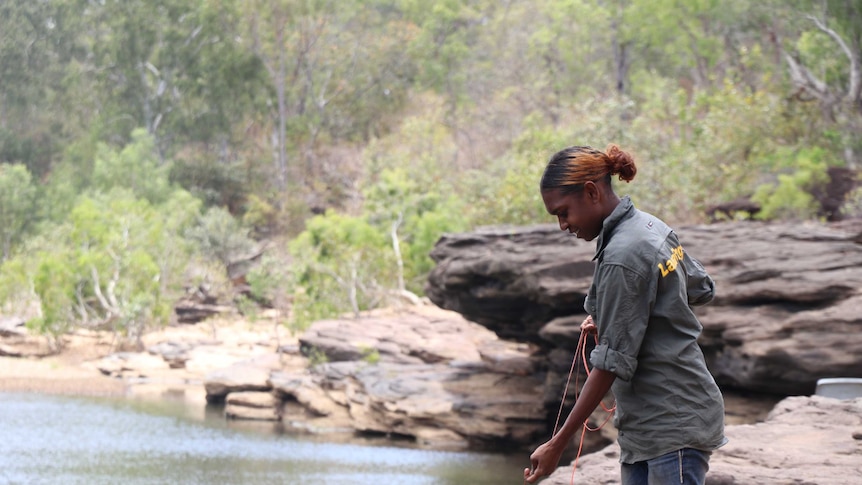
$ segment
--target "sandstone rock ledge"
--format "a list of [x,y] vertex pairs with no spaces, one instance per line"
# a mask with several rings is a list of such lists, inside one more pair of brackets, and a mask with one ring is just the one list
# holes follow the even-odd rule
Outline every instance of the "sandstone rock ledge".
[[[838,376],[862,378],[862,218],[835,223],[731,223],[678,227],[677,232],[686,252],[698,258],[716,281],[716,300],[695,310],[704,327],[700,342],[709,367],[720,386],[781,395],[806,395],[814,392],[817,379]],[[547,349],[549,367],[555,371],[553,348],[571,348],[578,335],[578,327],[585,314],[582,305],[592,280],[595,244],[574,239],[554,225],[520,227],[486,227],[470,233],[443,235],[430,254],[437,264],[430,274],[425,294],[438,306],[455,311],[492,330],[502,338],[534,343]]]
[[[502,341],[488,330],[453,313],[429,306],[418,306],[398,311],[390,310],[370,312],[357,319],[347,318],[315,322],[299,339],[299,346],[316,364],[305,367],[281,366],[275,361],[258,358],[256,362],[246,361],[209,373],[204,380],[208,402],[227,402],[229,418],[278,420],[287,428],[312,432],[348,431],[364,434],[407,438],[424,447],[442,449],[524,447],[537,441],[547,430],[543,398],[544,383],[529,345]],[[257,394],[253,405],[245,403],[248,392],[271,393],[274,399],[268,400]]]
[[[713,453],[706,485],[738,485],[759,484],[782,485],[857,485],[862,479],[862,398],[851,400],[841,400],[816,396],[806,397],[799,396],[783,399],[773,410],[763,423],[729,426],[725,429],[730,443]],[[575,482],[581,484],[619,484],[618,446],[614,444],[599,452],[581,457],[576,473]],[[542,485],[567,485],[571,483],[572,466],[563,466],[544,481]]]

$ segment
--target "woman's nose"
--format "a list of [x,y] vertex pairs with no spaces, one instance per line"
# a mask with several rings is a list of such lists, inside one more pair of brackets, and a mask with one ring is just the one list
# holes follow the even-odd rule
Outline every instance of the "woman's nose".
[[558,221],[560,226],[560,229],[564,231],[568,229],[568,225],[566,221],[562,217],[558,217]]

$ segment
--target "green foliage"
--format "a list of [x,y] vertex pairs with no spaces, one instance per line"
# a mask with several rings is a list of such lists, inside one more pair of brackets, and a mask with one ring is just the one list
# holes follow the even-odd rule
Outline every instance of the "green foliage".
[[26,319],[33,318],[38,315],[40,302],[34,288],[34,278],[37,267],[32,262],[36,255],[28,250],[19,253],[13,258],[0,263],[0,314],[11,315],[16,315]]
[[515,140],[512,151],[505,156],[497,158],[486,170],[472,173],[471,182],[472,188],[466,193],[471,225],[520,224],[533,224],[548,220],[539,189],[539,182],[546,163],[552,154],[560,149],[576,143],[579,137],[571,137],[546,122],[536,113],[524,120],[525,129],[521,137]]
[[364,347],[364,346],[360,348],[362,356],[362,360],[369,364],[373,365],[379,363],[380,359],[380,354],[378,349],[369,347]]
[[701,215],[707,206],[750,195],[760,181],[761,174],[773,172],[782,161],[776,154],[776,140],[784,135],[781,100],[766,92],[747,93],[728,82],[721,89],[701,91],[690,103],[686,103],[680,92],[676,97],[668,96],[673,111],[653,105],[634,121],[636,128],[664,123],[666,129],[674,132],[652,140],[641,137],[633,140],[634,150],[639,156],[639,172],[630,189],[641,205],[672,220],[684,220]]
[[262,308],[270,308],[275,310],[276,325],[285,325],[292,333],[304,330],[306,326],[312,319],[303,313],[308,311],[311,302],[303,298],[303,288],[297,284],[301,269],[292,266],[288,256],[279,253],[284,250],[272,244],[261,257],[259,261],[250,268],[246,275],[246,280],[249,290],[247,295],[242,295],[239,299],[238,308],[243,315],[250,319],[255,319]]
[[464,76],[463,63],[468,62],[471,47],[474,43],[477,35],[477,27],[481,17],[480,2],[473,1],[445,0],[422,1],[418,0],[402,0],[398,3],[408,18],[419,27],[419,34],[412,39],[408,47],[412,55],[425,61],[419,67],[418,78],[422,86],[452,93],[458,98],[462,93],[463,85],[467,80]]
[[199,219],[196,224],[187,231],[187,237],[198,245],[199,249],[206,255],[215,259],[227,268],[228,265],[240,257],[248,256],[255,246],[254,241],[248,236],[248,230],[243,228],[240,223],[225,209],[218,207],[210,207]]
[[135,197],[144,199],[154,204],[159,204],[165,201],[170,195],[172,191],[168,177],[170,168],[168,164],[159,161],[154,138],[141,128],[132,131],[131,142],[118,152],[105,145],[99,147],[94,163],[92,188],[97,191],[106,192],[118,187],[128,189]]
[[827,182],[828,154],[821,149],[815,148],[802,151],[796,155],[792,173],[778,174],[777,183],[760,185],[754,195],[753,200],[761,204],[762,208],[757,217],[761,219],[807,219],[815,215],[818,208],[817,203],[811,194],[812,188]]
[[241,207],[247,196],[252,183],[245,167],[239,161],[225,160],[214,161],[208,153],[196,153],[177,160],[170,166],[170,180],[188,190],[208,206],[228,207],[232,210]]
[[36,189],[29,172],[24,165],[17,164],[13,165],[5,164],[0,164],[0,264],[9,257],[14,246],[20,242],[26,231],[36,219],[35,203]]
[[78,282],[73,269],[69,263],[72,254],[53,253],[43,253],[38,256],[38,261],[34,278],[32,285],[41,302],[41,315],[29,321],[28,326],[40,333],[56,338],[65,333],[76,319],[74,312],[76,306],[75,297],[75,291],[78,286]]
[[235,300],[235,304],[237,309],[248,321],[253,322],[258,319],[259,309],[259,305],[252,299],[245,295],[239,295]]
[[843,49],[838,47],[832,37],[816,26],[809,16],[820,19],[826,26],[843,39],[846,44],[857,52],[861,48],[862,30],[862,9],[857,2],[845,0],[827,0],[823,1],[797,0],[794,5],[797,15],[792,18],[793,24],[800,29],[798,36],[789,38],[790,49],[799,55],[801,63],[830,87],[837,87],[839,92],[843,91],[848,84],[850,72],[847,55]]
[[[167,175],[152,156],[152,144],[143,136],[117,154],[104,148],[95,164],[94,190],[78,196],[64,223],[46,224],[41,234],[29,241],[26,253],[19,253],[2,268],[4,273],[18,273],[17,283],[22,288],[31,288],[40,305],[39,316],[29,322],[39,331],[56,337],[75,325],[110,329],[123,335],[132,341],[137,341],[148,326],[166,323],[171,311],[171,304],[182,283],[180,278],[189,257],[188,245],[182,236],[199,211],[200,203],[186,192],[167,185]],[[8,289],[0,294],[6,304],[17,295]]]
[[841,213],[849,217],[862,217],[862,183],[860,186],[846,195],[844,203],[841,208]]
[[[65,242],[74,256],[69,262],[68,270],[75,278],[76,304],[80,306],[80,321],[85,325],[92,320],[121,332],[132,339],[139,338],[144,328],[151,324],[166,323],[170,310],[169,304],[162,298],[163,282],[176,276],[165,273],[169,268],[161,265],[169,261],[169,252],[175,251],[174,245],[182,243],[172,240],[180,235],[166,230],[175,214],[164,213],[144,199],[137,199],[129,193],[117,190],[108,194],[82,198],[69,217],[72,229]],[[45,297],[41,295],[44,306]]]
[[309,366],[314,367],[329,362],[329,358],[324,351],[316,347],[310,347],[301,349],[309,360]]
[[[831,100],[845,99],[850,80],[849,57],[834,39],[839,36],[856,56],[862,27],[858,2],[843,0],[631,0],[626,2],[446,0],[301,1],[297,0],[141,0],[99,1],[0,2],[0,235],[3,248],[0,295],[5,309],[40,303],[39,328],[57,335],[70,325],[105,325],[133,336],[144,322],[163,322],[182,275],[194,279],[188,261],[222,273],[225,265],[258,244],[251,237],[281,240],[300,234],[289,246],[293,258],[269,259],[247,275],[254,300],[283,309],[297,330],[314,318],[386,304],[395,290],[420,292],[433,263],[427,255],[441,234],[488,224],[527,224],[549,221],[536,186],[549,155],[567,146],[617,144],[634,154],[639,169],[635,182],[617,188],[671,223],[702,221],[705,207],[757,192],[768,217],[812,217],[811,189],[820,182],[824,165],[858,162],[862,121],[857,100],[828,105],[795,84],[788,73],[787,53],[823,82]],[[118,304],[107,298],[109,284]],[[320,209],[331,211],[306,221]]]
[[334,314],[351,311],[355,314],[362,310],[375,307],[385,297],[387,281],[394,281],[394,264],[383,234],[362,218],[327,211],[325,215],[315,216],[307,222],[306,230],[290,243],[290,251],[293,257],[293,266],[295,285],[291,326],[300,330],[315,319],[332,316]]
[[121,2],[92,2],[86,9],[88,25],[81,36],[85,41],[85,61],[95,74],[90,81],[97,89],[104,134],[107,139],[125,141],[134,127],[143,127],[156,139],[162,153],[172,140],[207,142],[229,139],[233,122],[251,112],[258,96],[264,91],[263,67],[255,56],[241,44],[239,2],[233,0],[188,2],[183,0],[129,0]]
[[422,294],[427,276],[435,264],[429,255],[434,246],[444,233],[454,233],[466,230],[468,226],[464,216],[465,209],[464,204],[453,197],[435,202],[431,210],[426,210],[410,218],[401,233],[404,237],[407,243],[401,250],[404,254],[405,276],[408,289],[417,294]]
[[242,219],[243,224],[248,227],[261,234],[268,234],[276,227],[277,213],[277,209],[270,203],[255,194],[250,194],[246,202],[245,209]]
[[75,204],[78,195],[88,189],[92,181],[96,154],[100,150],[106,150],[95,135],[99,128],[94,128],[89,134],[73,141],[65,148],[63,158],[53,169],[50,175],[41,186],[39,208],[40,216],[50,224],[61,223],[67,216]]
[[50,172],[56,157],[70,137],[81,130],[82,125],[77,117],[80,107],[67,105],[76,92],[70,67],[74,61],[79,45],[79,25],[85,20],[78,9],[66,1],[38,2],[15,1],[0,3],[0,111],[0,163],[23,163],[33,176],[40,179]]
[[418,187],[434,187],[442,191],[449,190],[448,183],[457,188],[457,177],[452,176],[462,168],[457,164],[458,148],[453,131],[446,123],[446,107],[442,98],[431,94],[424,94],[417,101],[423,111],[417,115],[405,117],[400,125],[386,136],[371,140],[364,150],[363,157],[366,175],[363,186],[367,187],[374,184],[376,177],[384,170],[404,170],[408,178]]
[[380,234],[388,235],[394,263],[398,266],[401,257],[400,265],[401,271],[398,284],[404,284],[405,288],[398,288],[393,280],[394,289],[409,289],[415,293],[421,293],[424,285],[424,277],[434,264],[428,254],[442,233],[461,230],[465,227],[462,204],[454,197],[444,197],[435,191],[421,186],[416,182],[417,178],[421,180],[421,175],[417,174],[416,178],[412,177],[405,168],[383,169],[375,181],[369,181],[364,191],[366,215]]

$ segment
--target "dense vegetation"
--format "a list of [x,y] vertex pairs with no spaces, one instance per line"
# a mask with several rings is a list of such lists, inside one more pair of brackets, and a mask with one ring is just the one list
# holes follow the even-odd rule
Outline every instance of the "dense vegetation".
[[[674,223],[702,221],[707,206],[751,196],[762,205],[762,218],[811,218],[819,215],[812,193],[826,182],[828,167],[856,168],[862,161],[862,9],[859,0],[143,0],[7,0],[0,7],[0,314],[25,315],[33,327],[55,337],[74,327],[109,328],[133,340],[151,325],[165,324],[184,288],[206,284],[230,296],[230,265],[267,248],[247,279],[252,291],[236,301],[246,313],[266,304],[282,309],[293,327],[335,312],[364,309],[417,295],[432,264],[427,254],[440,234],[487,224],[548,222],[535,187],[548,155],[568,145],[616,143],[635,154],[640,173],[632,185],[620,188],[644,208]],[[850,194],[843,212],[859,214],[862,196]]]

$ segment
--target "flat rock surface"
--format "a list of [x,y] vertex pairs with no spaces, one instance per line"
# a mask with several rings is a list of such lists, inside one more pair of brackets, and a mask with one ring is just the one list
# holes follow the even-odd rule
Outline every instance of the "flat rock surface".
[[[726,431],[729,443],[715,452],[711,457],[707,485],[740,485],[759,484],[784,485],[858,485],[862,476],[862,398],[851,400],[840,400],[818,396],[787,398],[779,403],[763,423],[727,426]],[[618,446],[614,444],[599,452],[581,457],[576,471],[575,484],[620,484]],[[567,485],[571,483],[572,466],[563,466],[541,483],[545,485]]]
[[432,306],[416,306],[409,311],[396,313],[391,310],[379,310],[366,313],[358,319],[348,318],[317,321],[300,337],[300,344],[308,348],[312,347],[324,353],[329,361],[375,360],[408,364],[440,362],[455,360],[475,361],[480,359],[477,347],[484,342],[494,342],[499,340],[494,333],[480,326],[471,323],[449,312],[442,312]]

